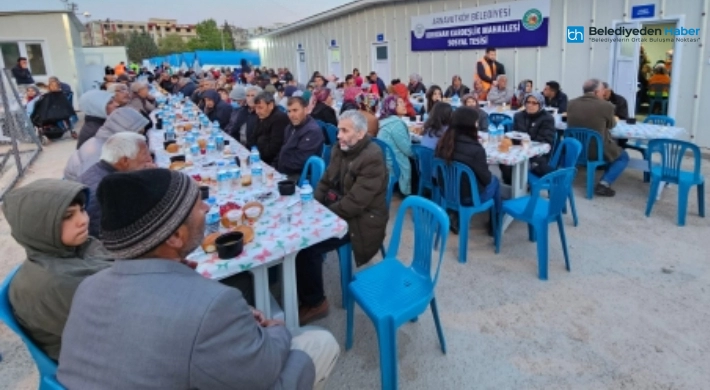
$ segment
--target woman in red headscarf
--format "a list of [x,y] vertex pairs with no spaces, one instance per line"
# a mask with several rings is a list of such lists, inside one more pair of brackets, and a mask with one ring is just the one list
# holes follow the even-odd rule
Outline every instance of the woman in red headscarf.
[[409,98],[409,91],[406,85],[398,82],[392,85],[392,93],[396,95],[404,101],[407,111],[406,115],[411,118],[416,118],[416,112]]

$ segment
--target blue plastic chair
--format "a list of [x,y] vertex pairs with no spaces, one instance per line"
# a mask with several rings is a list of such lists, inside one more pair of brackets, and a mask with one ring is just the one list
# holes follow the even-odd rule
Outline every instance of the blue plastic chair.
[[[647,123],[664,126],[675,126],[675,121],[673,118],[663,115],[649,115],[644,119],[643,123]],[[636,140],[632,143],[627,143],[624,148],[638,151],[642,155],[643,159],[647,159],[647,142],[640,140]],[[644,182],[650,182],[650,172],[644,172],[643,174]]]
[[421,145],[412,145],[412,150],[416,158],[416,164],[419,175],[418,189],[417,193],[419,196],[423,196],[424,189],[429,189],[433,194],[432,171],[434,155],[434,150]]
[[508,115],[500,113],[494,113],[496,112],[488,114],[489,123],[492,124],[497,127],[503,123],[505,121],[510,121],[512,127],[512,118]]
[[[658,139],[649,141],[647,159],[651,168],[651,186],[645,215],[649,217],[656,199],[661,182],[678,184],[678,226],[684,226],[686,217],[689,192],[692,186],[697,186],[699,215],[705,218],[704,192],[704,178],[701,174],[701,153],[699,147],[694,144],[684,141],[668,139]],[[694,171],[685,171],[681,169],[683,158],[687,150],[692,151],[694,159]],[[660,165],[652,163],[652,158],[655,153],[660,154]]]
[[56,389],[56,387],[51,387],[45,383],[44,378],[49,378],[53,380],[56,374],[57,367],[57,363],[49,357],[27,336],[14,317],[14,313],[9,300],[9,287],[12,280],[20,266],[13,269],[8,275],[0,288],[0,319],[14,332],[20,337],[28,349],[38,368],[40,379],[39,390],[52,389]]
[[[592,199],[595,184],[596,172],[596,168],[606,165],[603,153],[603,142],[600,134],[592,130],[583,128],[569,128],[565,130],[565,138],[573,138],[579,141],[582,145],[582,149],[577,161],[577,165],[582,165],[586,166],[587,172],[587,190],[586,199]],[[589,157],[589,151],[592,144],[594,140],[597,154],[596,159],[592,160]]]
[[304,180],[308,180],[310,185],[314,187],[319,183],[325,171],[325,165],[324,160],[317,156],[311,156],[307,161],[302,171],[298,184],[299,187],[303,185]]
[[[562,210],[565,205],[577,168],[564,168],[544,176],[532,187],[531,195],[510,200],[504,201],[501,214],[501,222],[504,215],[508,214],[514,218],[528,223],[529,237],[530,241],[537,241],[537,249],[539,273],[539,279],[548,280],[548,224],[557,221],[565,259],[566,269],[570,270],[568,253],[562,217]],[[539,193],[543,190],[549,190],[549,199],[541,198]],[[497,232],[499,246],[502,240],[502,230],[499,224]]]
[[502,126],[505,134],[506,133],[512,131],[513,127],[513,123],[512,119],[506,119],[500,123],[500,126]]
[[[349,286],[352,299],[348,303],[346,349],[352,348],[353,338],[354,301],[358,303],[368,317],[372,320],[377,332],[380,352],[381,388],[386,390],[397,389],[397,329],[403,324],[417,318],[430,306],[433,315],[442,352],[446,354],[446,344],[438,313],[434,292],[438,279],[448,236],[449,220],[444,210],[434,203],[419,196],[409,196],[403,202],[398,211],[387,255],[383,261],[363,271],[359,272]],[[396,258],[405,217],[411,209],[414,226],[414,251],[411,266],[407,267]],[[437,234],[441,239],[438,264],[433,270],[432,257],[434,249],[434,238]]]
[[[466,263],[467,259],[468,235],[470,218],[475,214],[490,210],[493,229],[495,233],[498,220],[497,211],[493,199],[483,202],[480,199],[476,177],[472,170],[466,165],[456,162],[448,164],[442,159],[434,158],[433,176],[437,178],[437,193],[436,197],[439,201],[440,205],[446,210],[456,210],[459,214],[459,221],[460,225],[459,234],[459,248],[458,259],[460,263]],[[470,185],[473,206],[462,206],[461,189],[464,177],[468,177]]]
[[388,210],[389,209],[394,189],[395,184],[397,183],[400,176],[400,168],[397,162],[394,151],[392,150],[390,146],[383,141],[376,138],[371,139],[382,149],[384,157],[388,167],[389,173],[389,178],[388,189],[386,197],[386,202]]
[[[562,168],[571,168],[575,167],[582,149],[581,143],[577,140],[573,138],[565,138],[555,152],[550,162],[550,166],[557,169]],[[574,195],[574,191],[570,187],[570,192],[568,197],[574,221],[574,226],[578,226],[578,219]],[[531,172],[529,172],[528,181],[531,186],[540,181],[540,178]],[[564,208],[562,212],[566,212]]]
[[329,145],[335,145],[338,141],[337,139],[338,129],[337,127],[333,125],[328,123],[324,123],[323,125],[327,135],[327,140],[326,140]]
[[662,115],[649,115],[644,119],[643,123],[649,123],[664,126],[675,126],[675,120],[672,118],[668,116]]

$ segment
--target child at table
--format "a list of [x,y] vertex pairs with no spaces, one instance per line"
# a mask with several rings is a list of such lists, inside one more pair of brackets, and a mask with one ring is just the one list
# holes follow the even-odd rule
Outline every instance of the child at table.
[[[441,138],[436,147],[435,156],[442,159],[448,163],[455,162],[461,163],[471,168],[474,174],[481,203],[493,199],[495,207],[494,215],[498,213],[501,208],[500,184],[497,177],[493,176],[488,168],[487,157],[485,149],[478,140],[478,111],[474,108],[465,106],[457,109],[452,114],[450,126]],[[471,190],[471,184],[465,175],[460,184],[460,197],[462,206],[473,206],[473,196]],[[449,215],[451,220],[450,229],[454,234],[458,234],[459,228],[459,221],[458,214],[454,212]],[[488,227],[489,235],[493,235],[492,222],[489,219]],[[439,183],[443,183],[443,178],[437,178]]]

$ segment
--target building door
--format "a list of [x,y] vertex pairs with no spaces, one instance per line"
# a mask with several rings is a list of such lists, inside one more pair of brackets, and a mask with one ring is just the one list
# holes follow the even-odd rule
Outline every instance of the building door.
[[300,49],[297,52],[297,56],[296,60],[297,64],[297,78],[298,82],[307,85],[310,79],[308,74],[307,63],[307,59],[305,51],[306,50]]
[[[634,118],[635,112],[637,92],[639,88],[638,82],[640,44],[640,39],[630,39],[619,42],[615,42],[614,55],[612,66],[612,78],[610,84],[616,94],[623,96],[627,100],[629,111],[629,116]],[[640,24],[636,22],[632,23],[614,23],[614,29],[621,27],[628,29],[640,29]]]
[[372,68],[385,83],[388,86],[391,80],[390,71],[391,67],[390,63],[389,48],[388,43],[384,42],[379,42],[372,45]]
[[331,47],[328,49],[329,67],[329,73],[336,76],[341,79],[343,79],[342,69],[341,54],[341,49],[338,47]]

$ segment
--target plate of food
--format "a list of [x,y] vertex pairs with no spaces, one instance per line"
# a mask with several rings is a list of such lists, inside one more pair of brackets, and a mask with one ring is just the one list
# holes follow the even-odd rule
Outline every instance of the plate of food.
[[525,140],[525,139],[529,140],[530,138],[529,134],[521,132],[515,131],[512,131],[505,133],[505,137],[508,138],[516,140]]

